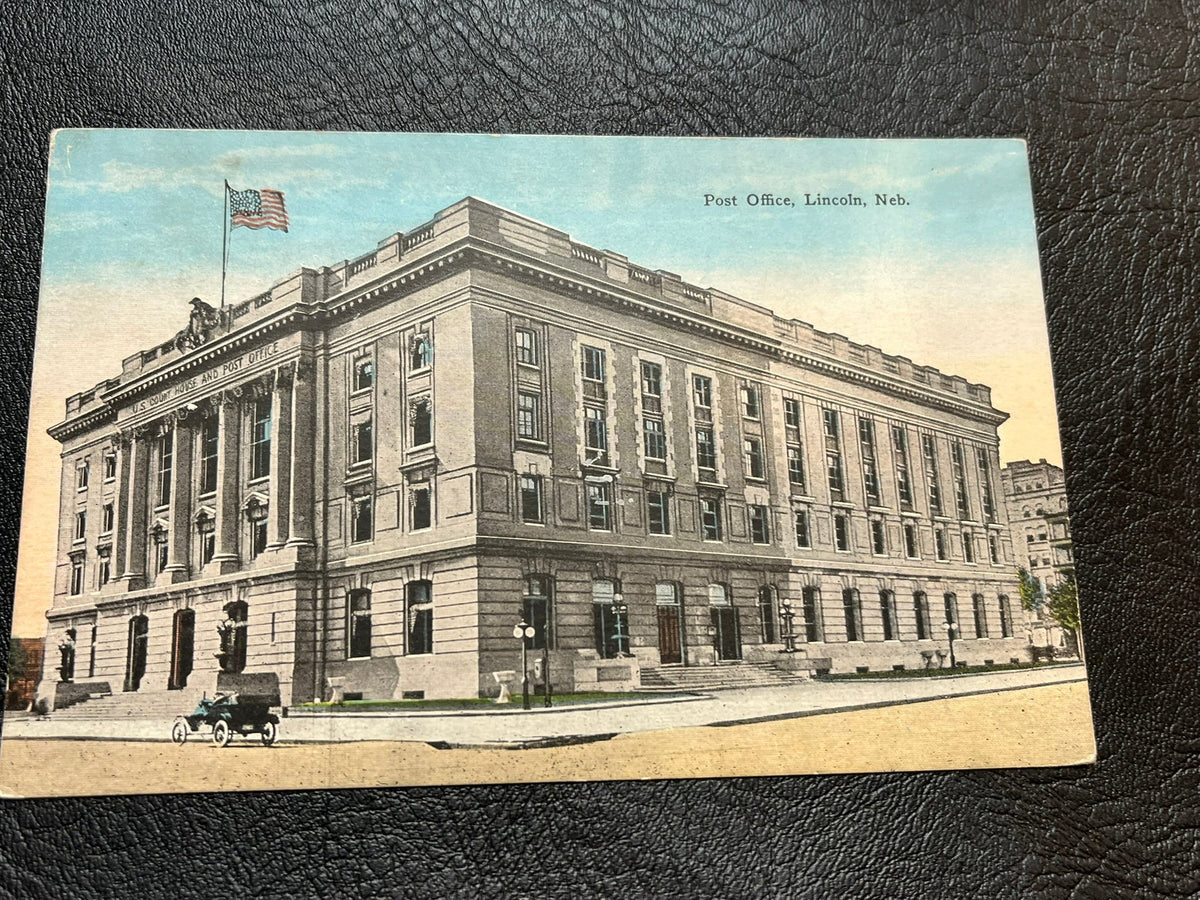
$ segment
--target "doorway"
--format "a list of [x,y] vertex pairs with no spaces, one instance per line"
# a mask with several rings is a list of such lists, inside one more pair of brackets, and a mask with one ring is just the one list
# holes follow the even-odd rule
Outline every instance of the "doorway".
[[680,586],[677,582],[663,581],[655,585],[659,655],[661,665],[682,664],[684,655],[684,649],[682,629],[682,602]]
[[195,615],[193,609],[182,609],[175,613],[173,625],[171,668],[168,689],[177,690],[186,687],[188,678],[193,669],[194,655]]
[[737,609],[731,606],[711,608],[711,620],[714,632],[713,639],[718,661],[741,660],[740,624]]
[[141,680],[145,674],[147,658],[148,618],[142,614],[130,619],[128,638],[127,665],[124,690],[128,692],[137,691],[140,687]]

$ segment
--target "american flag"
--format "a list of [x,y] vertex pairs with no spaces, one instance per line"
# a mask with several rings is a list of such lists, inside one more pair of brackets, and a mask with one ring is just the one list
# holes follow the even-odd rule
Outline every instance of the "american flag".
[[274,190],[237,190],[229,187],[229,204],[232,226],[242,226],[253,229],[270,228],[288,232],[289,219],[285,208],[283,192]]

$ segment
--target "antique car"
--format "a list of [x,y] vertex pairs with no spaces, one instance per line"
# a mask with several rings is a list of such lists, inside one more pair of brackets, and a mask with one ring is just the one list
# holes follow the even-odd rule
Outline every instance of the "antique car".
[[180,745],[186,742],[190,734],[198,732],[203,725],[211,728],[211,740],[216,746],[225,747],[230,743],[234,734],[246,735],[259,734],[264,745],[270,746],[276,740],[280,718],[270,710],[281,705],[278,676],[272,673],[237,674],[219,673],[215,698],[201,698],[193,714],[177,716],[172,728],[171,740]]

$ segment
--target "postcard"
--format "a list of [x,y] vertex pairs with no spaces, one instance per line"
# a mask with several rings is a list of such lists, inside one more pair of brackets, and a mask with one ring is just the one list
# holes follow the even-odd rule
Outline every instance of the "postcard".
[[20,554],[0,760],[0,791],[7,797],[160,792],[763,775],[1081,764],[1095,756],[1025,144],[1017,140],[815,140],[67,130],[52,139]]

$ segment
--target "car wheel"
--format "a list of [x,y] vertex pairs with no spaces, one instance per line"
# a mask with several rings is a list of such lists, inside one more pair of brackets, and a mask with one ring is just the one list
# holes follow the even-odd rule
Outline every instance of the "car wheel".
[[178,745],[182,745],[187,741],[189,728],[186,722],[182,721],[176,721],[173,726],[171,732],[171,739],[174,744]]
[[228,723],[224,720],[219,720],[214,726],[212,736],[212,740],[215,745],[219,747],[226,747],[232,741],[232,732]]
[[277,736],[277,726],[272,721],[265,722],[261,733],[263,744],[270,747],[275,741]]

